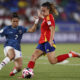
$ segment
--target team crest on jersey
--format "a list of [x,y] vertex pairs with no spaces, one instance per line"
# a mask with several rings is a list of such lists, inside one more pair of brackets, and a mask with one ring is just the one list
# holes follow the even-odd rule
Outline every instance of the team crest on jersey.
[[47,49],[47,52],[49,52],[49,49]]
[[19,34],[22,34],[22,30],[19,30]]

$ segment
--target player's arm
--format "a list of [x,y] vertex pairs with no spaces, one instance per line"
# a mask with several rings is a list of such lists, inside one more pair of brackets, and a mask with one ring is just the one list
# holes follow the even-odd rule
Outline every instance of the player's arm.
[[51,35],[50,36],[50,45],[53,46],[54,42],[53,44],[53,40],[55,33],[55,28],[52,26],[50,26]]
[[55,23],[54,19],[52,15],[49,15],[47,18],[47,23],[49,27],[51,33],[50,37],[50,41],[49,42],[52,47],[54,43],[53,40],[55,33]]
[[37,24],[33,23],[35,24],[30,28],[29,27],[28,32],[35,32],[37,27]]
[[[34,32],[36,29],[37,28],[37,24],[38,24],[39,18],[44,19],[44,17],[42,15],[40,10],[37,10],[38,17],[35,17],[35,22],[34,25],[32,26],[32,28],[28,29],[28,32]],[[38,17],[40,17],[38,18]]]
[[27,32],[35,32],[36,30],[39,19],[38,17],[35,17],[35,21],[33,26],[27,30],[29,31]]

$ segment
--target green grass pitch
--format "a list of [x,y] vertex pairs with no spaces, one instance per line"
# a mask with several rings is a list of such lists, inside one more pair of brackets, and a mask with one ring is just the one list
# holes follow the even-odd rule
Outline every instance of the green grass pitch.
[[[47,61],[47,56],[43,56],[37,60],[36,65],[34,71],[34,77],[30,80],[80,80],[80,59],[78,58],[72,58],[68,59],[69,61],[69,63],[63,64],[59,64],[53,65],[49,64],[48,59]],[[27,65],[28,61],[29,61],[31,56],[37,45],[38,44],[22,44],[21,47],[22,47],[23,59],[23,67],[24,69]],[[13,77],[10,77],[9,74],[12,69],[13,69],[14,65],[14,63],[12,62],[10,63],[3,68],[0,72],[0,80],[27,80],[25,79],[18,79],[18,76],[22,75],[21,74],[21,72],[17,74]],[[80,52],[80,44],[57,44],[56,55],[56,56],[62,54],[67,53],[71,50],[73,50],[79,52]],[[2,61],[4,57],[3,50],[3,44],[0,44],[0,62]]]

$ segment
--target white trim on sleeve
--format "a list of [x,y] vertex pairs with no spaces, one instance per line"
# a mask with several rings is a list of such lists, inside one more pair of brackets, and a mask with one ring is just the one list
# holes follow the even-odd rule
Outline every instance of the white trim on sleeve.
[[4,30],[2,29],[1,28],[0,33],[3,33]]

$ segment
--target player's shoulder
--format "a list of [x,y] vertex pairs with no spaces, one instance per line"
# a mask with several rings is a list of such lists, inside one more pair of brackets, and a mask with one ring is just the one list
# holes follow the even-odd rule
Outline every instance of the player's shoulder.
[[51,14],[50,14],[46,17],[47,21],[48,21],[53,18],[54,19],[53,15]]
[[53,17],[53,14],[49,14],[50,17]]
[[2,29],[6,30],[10,28],[12,26],[4,26],[4,28]]
[[53,14],[49,14],[50,19],[54,19],[54,18]]

